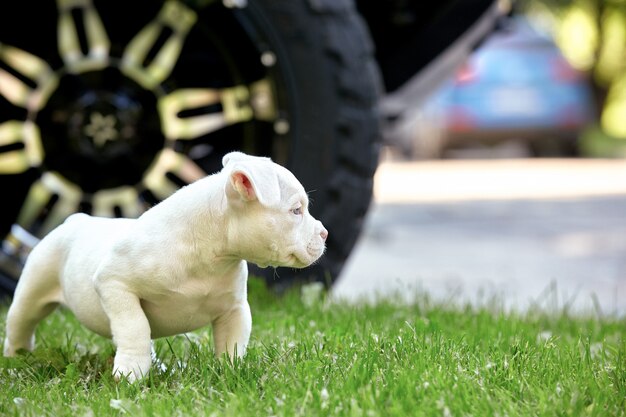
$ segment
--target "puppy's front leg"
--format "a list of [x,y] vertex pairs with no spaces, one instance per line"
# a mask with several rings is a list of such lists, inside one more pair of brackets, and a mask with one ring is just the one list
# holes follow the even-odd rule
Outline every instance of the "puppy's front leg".
[[239,357],[243,357],[250,337],[252,321],[249,303],[245,301],[238,305],[213,321],[213,332],[214,336],[215,352],[218,357],[227,353],[231,361],[234,359],[235,355]]
[[116,353],[114,363],[113,374],[116,380],[126,377],[131,383],[148,375],[151,363],[151,332],[149,323],[140,304],[140,299],[119,282],[99,279],[96,282],[96,288],[100,298],[102,306],[109,319],[111,332],[116,348]]

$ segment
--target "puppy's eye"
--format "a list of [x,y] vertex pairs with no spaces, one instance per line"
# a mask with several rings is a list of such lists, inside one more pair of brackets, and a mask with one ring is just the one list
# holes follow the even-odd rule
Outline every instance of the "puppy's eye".
[[302,206],[299,206],[291,210],[291,213],[298,216],[303,214],[303,210]]

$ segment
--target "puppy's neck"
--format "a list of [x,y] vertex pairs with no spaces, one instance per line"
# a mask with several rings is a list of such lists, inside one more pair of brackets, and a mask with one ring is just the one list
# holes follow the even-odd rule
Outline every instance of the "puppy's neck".
[[161,247],[176,252],[162,255],[182,257],[190,267],[202,269],[208,272],[223,273],[227,270],[238,269],[242,259],[237,257],[229,247],[228,226],[225,214],[228,206],[224,192],[224,186],[225,176],[220,173],[202,179],[179,190],[173,195],[148,211],[139,219],[148,230],[153,230],[153,235],[157,238],[164,237]]

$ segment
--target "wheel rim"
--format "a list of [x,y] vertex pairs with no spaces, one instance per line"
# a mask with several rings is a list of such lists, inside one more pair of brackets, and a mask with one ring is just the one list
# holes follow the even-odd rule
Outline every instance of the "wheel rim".
[[0,274],[16,281],[27,256],[38,241],[71,214],[78,211],[109,217],[135,217],[182,186],[219,169],[222,154],[234,149],[243,149],[251,153],[268,154],[283,162],[287,155],[289,123],[281,98],[281,77],[277,64],[277,58],[262,30],[235,6],[245,7],[245,1],[192,1],[138,2],[75,0],[58,0],[37,14],[57,17],[33,23],[46,35],[34,43],[20,27],[19,17],[33,15],[23,5],[7,6],[15,8],[2,14],[10,20],[0,24],[0,64],[0,184],[17,203],[0,231],[4,237],[0,254]]

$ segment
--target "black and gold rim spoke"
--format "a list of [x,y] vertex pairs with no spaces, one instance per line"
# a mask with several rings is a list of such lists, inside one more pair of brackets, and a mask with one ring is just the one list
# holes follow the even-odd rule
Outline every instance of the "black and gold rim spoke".
[[[207,172],[188,154],[195,144],[227,127],[254,121],[276,123],[278,112],[272,77],[263,77],[226,86],[171,87],[168,82],[173,76],[199,18],[198,12],[179,1],[169,0],[122,45],[118,45],[107,24],[107,19],[92,0],[56,0],[56,49],[61,65],[56,65],[20,47],[0,42],[0,100],[17,109],[23,118],[0,119],[0,176],[14,176],[33,171],[38,173],[28,190],[15,221],[3,241],[0,267],[7,256],[23,260],[39,240],[73,213],[80,211],[107,217],[136,217],[157,201],[166,198],[182,186],[205,176]],[[266,49],[259,52],[258,62],[268,68],[276,64],[275,55]],[[129,167],[122,178],[117,167]]]

